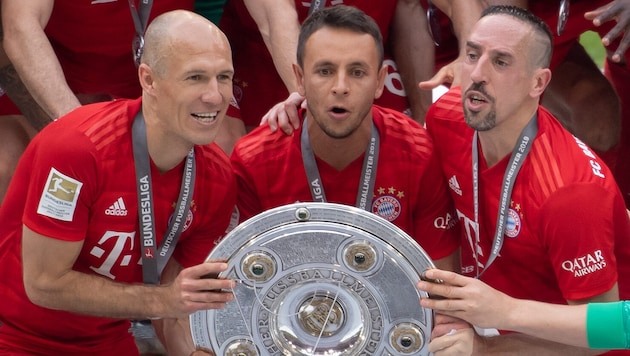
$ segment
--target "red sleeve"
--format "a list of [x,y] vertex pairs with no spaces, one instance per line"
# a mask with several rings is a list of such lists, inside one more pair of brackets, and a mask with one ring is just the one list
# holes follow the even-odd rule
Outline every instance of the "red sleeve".
[[98,189],[97,170],[98,165],[93,145],[85,136],[67,128],[58,126],[53,123],[44,135],[39,135],[31,144],[25,157],[31,157],[30,166],[30,172],[26,203],[23,218],[24,224],[34,231],[45,236],[71,241],[79,241],[85,238],[88,225],[90,206]]
[[578,300],[593,297],[611,289],[618,278],[615,251],[615,220],[620,220],[618,214],[626,214],[620,209],[613,209],[615,196],[612,192],[594,184],[574,184],[562,188],[555,192],[541,209],[540,222],[541,237],[546,248],[564,298],[568,300]]

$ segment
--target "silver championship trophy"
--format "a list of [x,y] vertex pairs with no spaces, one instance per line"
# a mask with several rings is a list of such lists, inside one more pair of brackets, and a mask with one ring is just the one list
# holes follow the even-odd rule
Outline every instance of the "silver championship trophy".
[[428,340],[433,324],[433,313],[419,305],[419,298],[429,296],[415,287],[424,270],[435,266],[421,247],[401,229],[376,215],[354,207],[329,203],[297,203],[269,210],[240,224],[221,241],[209,255],[208,260],[227,260],[230,268],[219,276],[240,281],[233,291],[235,299],[223,309],[195,312],[189,318],[195,346],[216,352],[216,356],[283,355],[428,355]]

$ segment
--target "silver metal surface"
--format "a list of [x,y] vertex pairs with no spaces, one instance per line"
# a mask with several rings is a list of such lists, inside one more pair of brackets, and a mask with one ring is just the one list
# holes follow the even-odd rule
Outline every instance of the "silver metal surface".
[[222,309],[196,312],[189,317],[193,338],[196,346],[213,350],[218,356],[229,355],[428,355],[427,342],[433,323],[433,313],[420,307],[419,298],[428,296],[415,287],[423,271],[434,265],[421,247],[397,226],[373,214],[350,206],[328,203],[298,203],[269,210],[244,222],[227,235],[208,256],[208,260],[228,260],[229,269],[219,276],[240,281],[234,289],[235,300]]

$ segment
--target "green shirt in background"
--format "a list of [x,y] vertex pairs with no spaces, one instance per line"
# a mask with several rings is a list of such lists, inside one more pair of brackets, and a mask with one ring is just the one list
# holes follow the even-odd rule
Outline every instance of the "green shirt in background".
[[223,10],[223,6],[226,0],[196,0],[194,4],[194,11],[199,14],[203,16],[211,21],[218,26]]

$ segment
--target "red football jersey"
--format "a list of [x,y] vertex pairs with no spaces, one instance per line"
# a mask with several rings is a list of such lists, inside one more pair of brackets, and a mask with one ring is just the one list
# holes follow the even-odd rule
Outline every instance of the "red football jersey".
[[[514,297],[563,304],[568,300],[578,300],[593,297],[607,291],[618,281],[621,299],[630,299],[630,224],[622,197],[609,170],[592,150],[564,129],[556,119],[543,108],[538,109],[538,133],[516,179],[511,198],[503,245],[497,258],[481,277],[488,284]],[[464,121],[460,88],[451,89],[430,108],[427,118],[427,128],[434,140],[464,234],[462,244],[463,273],[472,277],[483,268],[489,256],[494,237],[503,179],[509,160],[509,155],[493,166],[487,167],[480,151],[479,158],[479,241],[475,236],[476,227],[473,210],[472,155],[473,131]]]
[[[140,107],[140,100],[119,100],[112,102],[83,106],[62,119],[48,125],[31,143],[20,162],[0,212],[0,270],[4,272],[0,284],[0,293],[3,301],[0,305],[0,348],[13,348],[27,352],[49,354],[51,350],[64,355],[135,355],[137,351],[126,320],[91,317],[39,307],[30,302],[25,293],[22,279],[21,256],[22,223],[35,232],[54,239],[83,242],[83,248],[74,266],[75,270],[125,283],[142,283],[141,244],[139,231],[137,191],[130,130],[132,121]],[[236,200],[236,185],[228,158],[215,144],[195,148],[196,172],[192,203],[172,257],[185,267],[204,262],[217,240],[226,232]],[[151,161],[156,236],[159,247],[178,198],[184,163],[161,175]]]
[[[392,110],[374,106],[372,111],[374,122],[380,134],[380,146],[373,199],[368,205],[370,211],[397,225],[415,239],[434,260],[448,256],[459,246],[459,230],[454,225],[452,205],[446,191],[446,184],[433,151],[433,143],[423,128],[404,115]],[[303,163],[299,131],[290,136],[279,131],[272,133],[266,125],[253,131],[238,142],[233,152],[231,160],[238,184],[238,205],[242,220],[268,209],[291,203],[313,201]],[[316,157],[317,165],[326,197],[328,202],[355,206],[361,177],[364,154],[339,171]]]

